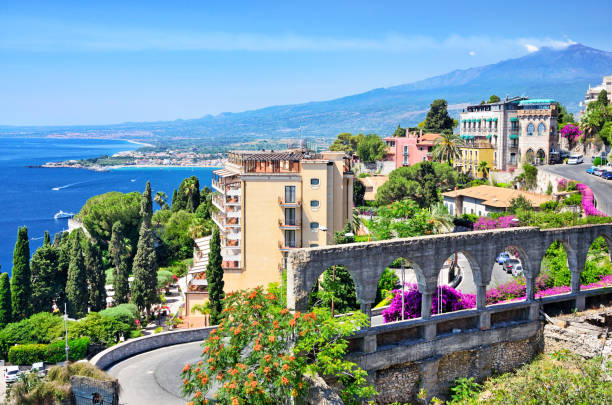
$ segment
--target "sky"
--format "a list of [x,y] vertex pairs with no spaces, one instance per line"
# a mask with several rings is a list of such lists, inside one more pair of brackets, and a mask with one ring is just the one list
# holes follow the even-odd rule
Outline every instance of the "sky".
[[223,112],[237,112],[270,106],[331,99],[379,88],[408,83],[451,71],[493,63],[533,52],[544,46],[562,47],[575,42],[612,52],[612,1],[555,1],[552,8],[549,2],[441,1],[244,1],[211,2],[207,1],[42,1],[38,2],[2,0],[0,8],[0,125],[87,125],[196,118]]

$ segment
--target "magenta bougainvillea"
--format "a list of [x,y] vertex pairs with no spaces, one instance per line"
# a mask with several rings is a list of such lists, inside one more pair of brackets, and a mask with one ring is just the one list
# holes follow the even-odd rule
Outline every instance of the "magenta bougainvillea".
[[580,139],[580,138],[583,134],[583,132],[577,125],[573,124],[567,124],[562,128],[560,132],[561,136],[567,139],[571,142],[575,142]]
[[473,230],[503,229],[516,226],[518,225],[518,221],[515,221],[516,217],[512,215],[508,215],[495,219],[488,217],[480,217],[473,225]]
[[[439,287],[441,294],[442,313],[455,311],[464,309],[475,308],[476,296],[472,294],[464,294],[448,285]],[[421,307],[422,295],[418,290],[417,284],[406,284],[404,292],[404,319],[416,318],[421,316]],[[394,296],[389,307],[382,312],[385,323],[401,320],[401,290],[393,290]],[[438,294],[434,294],[432,298],[432,314],[438,314]]]
[[581,183],[576,186],[582,196],[582,200],[581,204],[584,211],[587,216],[604,216],[606,215],[596,209],[593,203],[594,202],[594,198],[592,190],[587,186]]

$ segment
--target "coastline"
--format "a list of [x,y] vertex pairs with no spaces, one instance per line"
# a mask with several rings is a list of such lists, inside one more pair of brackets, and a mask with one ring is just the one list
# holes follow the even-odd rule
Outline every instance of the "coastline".
[[168,168],[166,169],[189,168],[218,168],[223,166],[216,164],[204,164],[182,165],[160,165],[146,164],[124,165],[100,166],[94,166],[72,165],[48,162],[42,165],[34,166],[26,166],[30,168],[62,168],[81,169],[100,172],[133,168],[136,169],[140,168],[141,169],[161,169]]

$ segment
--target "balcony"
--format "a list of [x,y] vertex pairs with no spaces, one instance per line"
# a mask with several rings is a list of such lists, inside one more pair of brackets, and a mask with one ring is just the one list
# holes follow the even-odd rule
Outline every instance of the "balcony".
[[230,229],[225,232],[225,238],[228,240],[237,240],[237,241],[241,240],[241,234],[240,230]]
[[237,262],[241,260],[241,254],[239,249],[237,250],[229,250],[223,249],[222,254],[223,261],[232,261]]
[[299,200],[291,201],[285,201],[280,197],[278,197],[278,202],[281,207],[293,208],[297,208],[300,207],[301,203]]
[[220,229],[231,227],[240,227],[240,217],[228,217],[225,213],[221,212],[216,212],[211,215],[213,220],[217,225]]
[[226,271],[230,271],[235,270],[233,271],[238,271],[242,270],[240,261],[229,261],[223,260],[222,263],[222,268]]
[[296,230],[301,228],[301,223],[298,221],[294,219],[293,221],[286,221],[282,219],[278,219],[279,226],[280,228],[286,230],[294,229]]
[[285,241],[290,243],[284,243],[281,241],[279,241],[278,244],[279,249],[282,251],[288,251],[299,248],[301,247],[299,242],[295,241]]
[[224,248],[231,248],[235,249],[237,248],[239,249],[241,245],[240,240],[241,239],[228,239],[224,237],[222,238],[221,239],[221,247]]

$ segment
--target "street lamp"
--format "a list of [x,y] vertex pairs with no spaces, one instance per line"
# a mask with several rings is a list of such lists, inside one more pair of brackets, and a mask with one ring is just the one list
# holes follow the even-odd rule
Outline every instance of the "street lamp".
[[64,311],[65,311],[64,315],[64,319],[65,339],[65,346],[66,362],[70,361],[69,360],[69,347],[68,343],[67,324],[68,315],[67,312],[67,306],[65,301],[64,306]]

